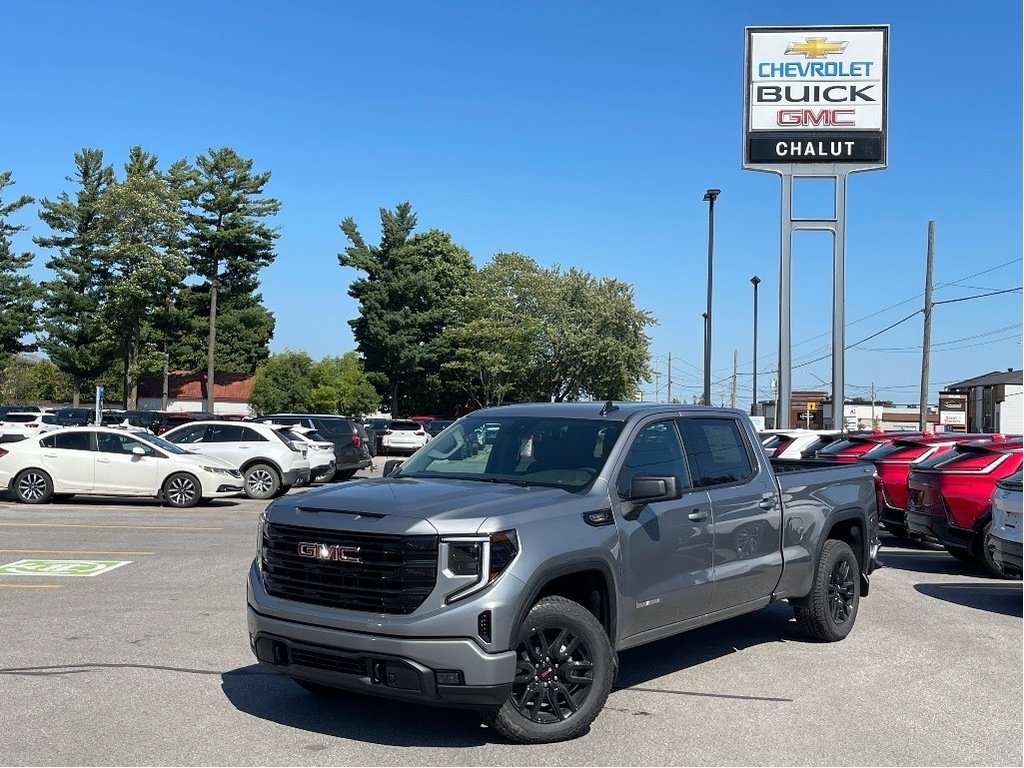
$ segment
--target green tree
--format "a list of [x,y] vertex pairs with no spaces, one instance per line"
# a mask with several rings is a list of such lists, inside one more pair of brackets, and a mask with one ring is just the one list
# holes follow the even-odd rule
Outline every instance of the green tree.
[[35,302],[41,295],[38,287],[25,272],[31,265],[34,256],[28,252],[18,253],[14,251],[12,237],[27,228],[23,225],[12,224],[9,220],[12,214],[34,201],[32,197],[23,195],[6,204],[2,201],[4,190],[14,184],[11,171],[0,171],[0,311],[0,356],[26,351],[34,351],[36,344],[24,341],[25,337],[39,329]]
[[371,380],[390,404],[392,413],[439,408],[440,398],[446,393],[440,373],[447,354],[444,331],[458,320],[459,308],[465,297],[474,268],[469,252],[455,244],[447,233],[435,230],[412,236],[417,220],[409,202],[398,204],[394,212],[381,208],[381,238],[378,246],[367,245],[351,216],[339,225],[351,244],[338,257],[340,266],[355,269],[366,275],[351,282],[349,293],[360,305],[360,315],[349,322]]
[[249,403],[257,413],[290,412],[303,412],[311,410],[313,383],[313,362],[307,353],[288,350],[271,356],[256,371]]
[[33,241],[41,247],[57,249],[58,253],[45,263],[56,277],[43,283],[43,328],[47,335],[40,345],[55,364],[72,378],[72,402],[79,406],[83,382],[101,374],[110,363],[114,349],[109,335],[105,333],[100,310],[103,288],[109,275],[103,260],[99,221],[101,196],[114,181],[113,167],[103,164],[102,149],[83,149],[75,155],[76,175],[66,179],[79,187],[74,200],[65,191],[54,201],[43,198],[39,217],[56,234],[47,237],[37,236]]
[[125,405],[133,409],[137,406],[139,376],[142,371],[143,331],[166,304],[167,298],[186,276],[188,268],[187,261],[180,251],[182,222],[180,200],[165,177],[156,169],[157,158],[137,147],[131,149],[124,182],[112,184],[101,197],[101,225],[104,235],[104,254],[111,276],[105,296],[104,317],[112,336],[121,342]]
[[[192,270],[204,280],[204,290],[208,298],[207,381],[213,381],[216,368],[218,305],[222,292],[243,303],[241,297],[253,295],[259,284],[258,271],[275,260],[274,243],[279,233],[262,223],[262,219],[278,214],[280,203],[272,198],[261,197],[271,175],[270,171],[253,173],[253,160],[242,158],[232,148],[209,149],[207,154],[197,158],[195,168],[187,170],[181,166],[175,169],[175,181],[190,205],[187,219],[189,227],[188,252]],[[207,409],[213,411],[213,389],[208,386]],[[246,321],[241,314],[237,326],[244,325]],[[264,316],[261,327],[268,327]],[[244,309],[253,310],[251,304]]]
[[357,417],[376,411],[380,405],[380,397],[365,373],[361,362],[356,352],[349,352],[340,357],[326,357],[314,365],[312,372],[314,388],[311,394],[314,408],[319,412],[340,413]]
[[509,399],[529,401],[632,398],[647,375],[649,340],[643,331],[655,321],[651,314],[634,306],[632,287],[610,277],[600,279],[574,268],[565,273],[558,268],[541,268],[529,257],[515,253],[499,253],[476,275],[461,322],[446,332],[453,352],[446,366],[475,405],[497,404]]
[[462,389],[471,405],[477,407],[500,404],[508,398],[531,392],[535,383],[533,370],[542,356],[541,325],[543,297],[551,282],[548,273],[528,257],[518,253],[499,253],[473,277],[460,321],[446,330],[449,359],[443,365],[449,380]]

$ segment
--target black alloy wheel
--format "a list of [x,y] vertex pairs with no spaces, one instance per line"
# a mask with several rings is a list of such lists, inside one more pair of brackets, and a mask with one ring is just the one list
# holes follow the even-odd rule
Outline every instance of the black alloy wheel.
[[802,598],[789,600],[793,607],[798,627],[806,636],[819,641],[832,642],[844,639],[852,630],[858,612],[860,592],[860,566],[853,551],[845,541],[829,538],[822,547],[810,593]]
[[577,712],[585,701],[593,685],[594,664],[589,649],[580,636],[565,627],[553,626],[534,627],[530,633],[517,647],[517,667],[511,697],[512,705],[525,718],[537,724],[548,724],[563,721]]
[[515,647],[516,667],[509,697],[497,711],[483,714],[484,722],[512,741],[533,744],[556,742],[577,737],[586,732],[603,707],[611,689],[616,670],[615,656],[607,633],[595,616],[576,602],[560,596],[549,596],[541,599],[530,611],[521,625]]
[[829,577],[828,594],[829,610],[833,620],[837,624],[844,624],[852,617],[857,590],[855,582],[857,577],[848,560],[838,560],[834,565]]

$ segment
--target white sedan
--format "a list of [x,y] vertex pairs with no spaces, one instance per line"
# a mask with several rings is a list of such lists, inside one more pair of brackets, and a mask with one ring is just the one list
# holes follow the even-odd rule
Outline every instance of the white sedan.
[[45,503],[54,497],[81,494],[157,497],[173,507],[191,507],[203,500],[237,494],[244,490],[240,471],[228,462],[215,457],[193,454],[170,442],[149,434],[127,432],[117,428],[84,427],[60,429],[43,436],[0,445],[0,487],[7,487],[19,502],[34,504]]

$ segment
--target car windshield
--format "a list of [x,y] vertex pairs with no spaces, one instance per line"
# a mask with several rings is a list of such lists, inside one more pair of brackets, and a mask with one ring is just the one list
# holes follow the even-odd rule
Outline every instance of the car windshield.
[[158,447],[168,453],[175,454],[186,454],[190,452],[185,450],[179,446],[160,437],[154,435],[142,433],[137,434],[133,433],[133,437]]
[[493,417],[486,419],[470,415],[447,428],[403,464],[399,472],[401,477],[448,478],[565,488],[574,491],[587,487],[601,470],[622,428],[621,422],[545,417]]

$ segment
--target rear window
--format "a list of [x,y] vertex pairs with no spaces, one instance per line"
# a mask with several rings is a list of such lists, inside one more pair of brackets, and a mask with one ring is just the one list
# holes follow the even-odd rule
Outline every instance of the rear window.
[[983,446],[966,446],[959,446],[952,450],[932,457],[921,462],[918,466],[923,469],[933,469],[963,471],[980,471],[985,469],[1003,455],[1004,451],[991,450]]
[[767,452],[771,452],[789,442],[793,439],[784,435],[772,435],[765,439],[762,444],[764,448]]
[[341,418],[319,417],[314,417],[312,420],[316,430],[323,435],[333,438],[340,435],[350,435],[354,432],[352,426],[348,419]]
[[833,436],[822,436],[817,439],[805,447],[801,451],[801,458],[808,458],[812,457],[820,450],[837,441],[837,438]]
[[35,421],[39,414],[25,413],[8,413],[3,419],[9,423],[27,423]]
[[389,427],[393,431],[418,431],[423,430],[424,427],[422,423],[410,420],[393,420]]
[[912,462],[926,453],[933,446],[919,443],[908,443],[896,441],[892,443],[880,444],[860,457],[861,460],[870,461],[886,460]]
[[876,443],[877,441],[872,439],[853,437],[849,437],[837,440],[817,450],[820,455],[835,455],[854,448],[862,448],[867,444]]

